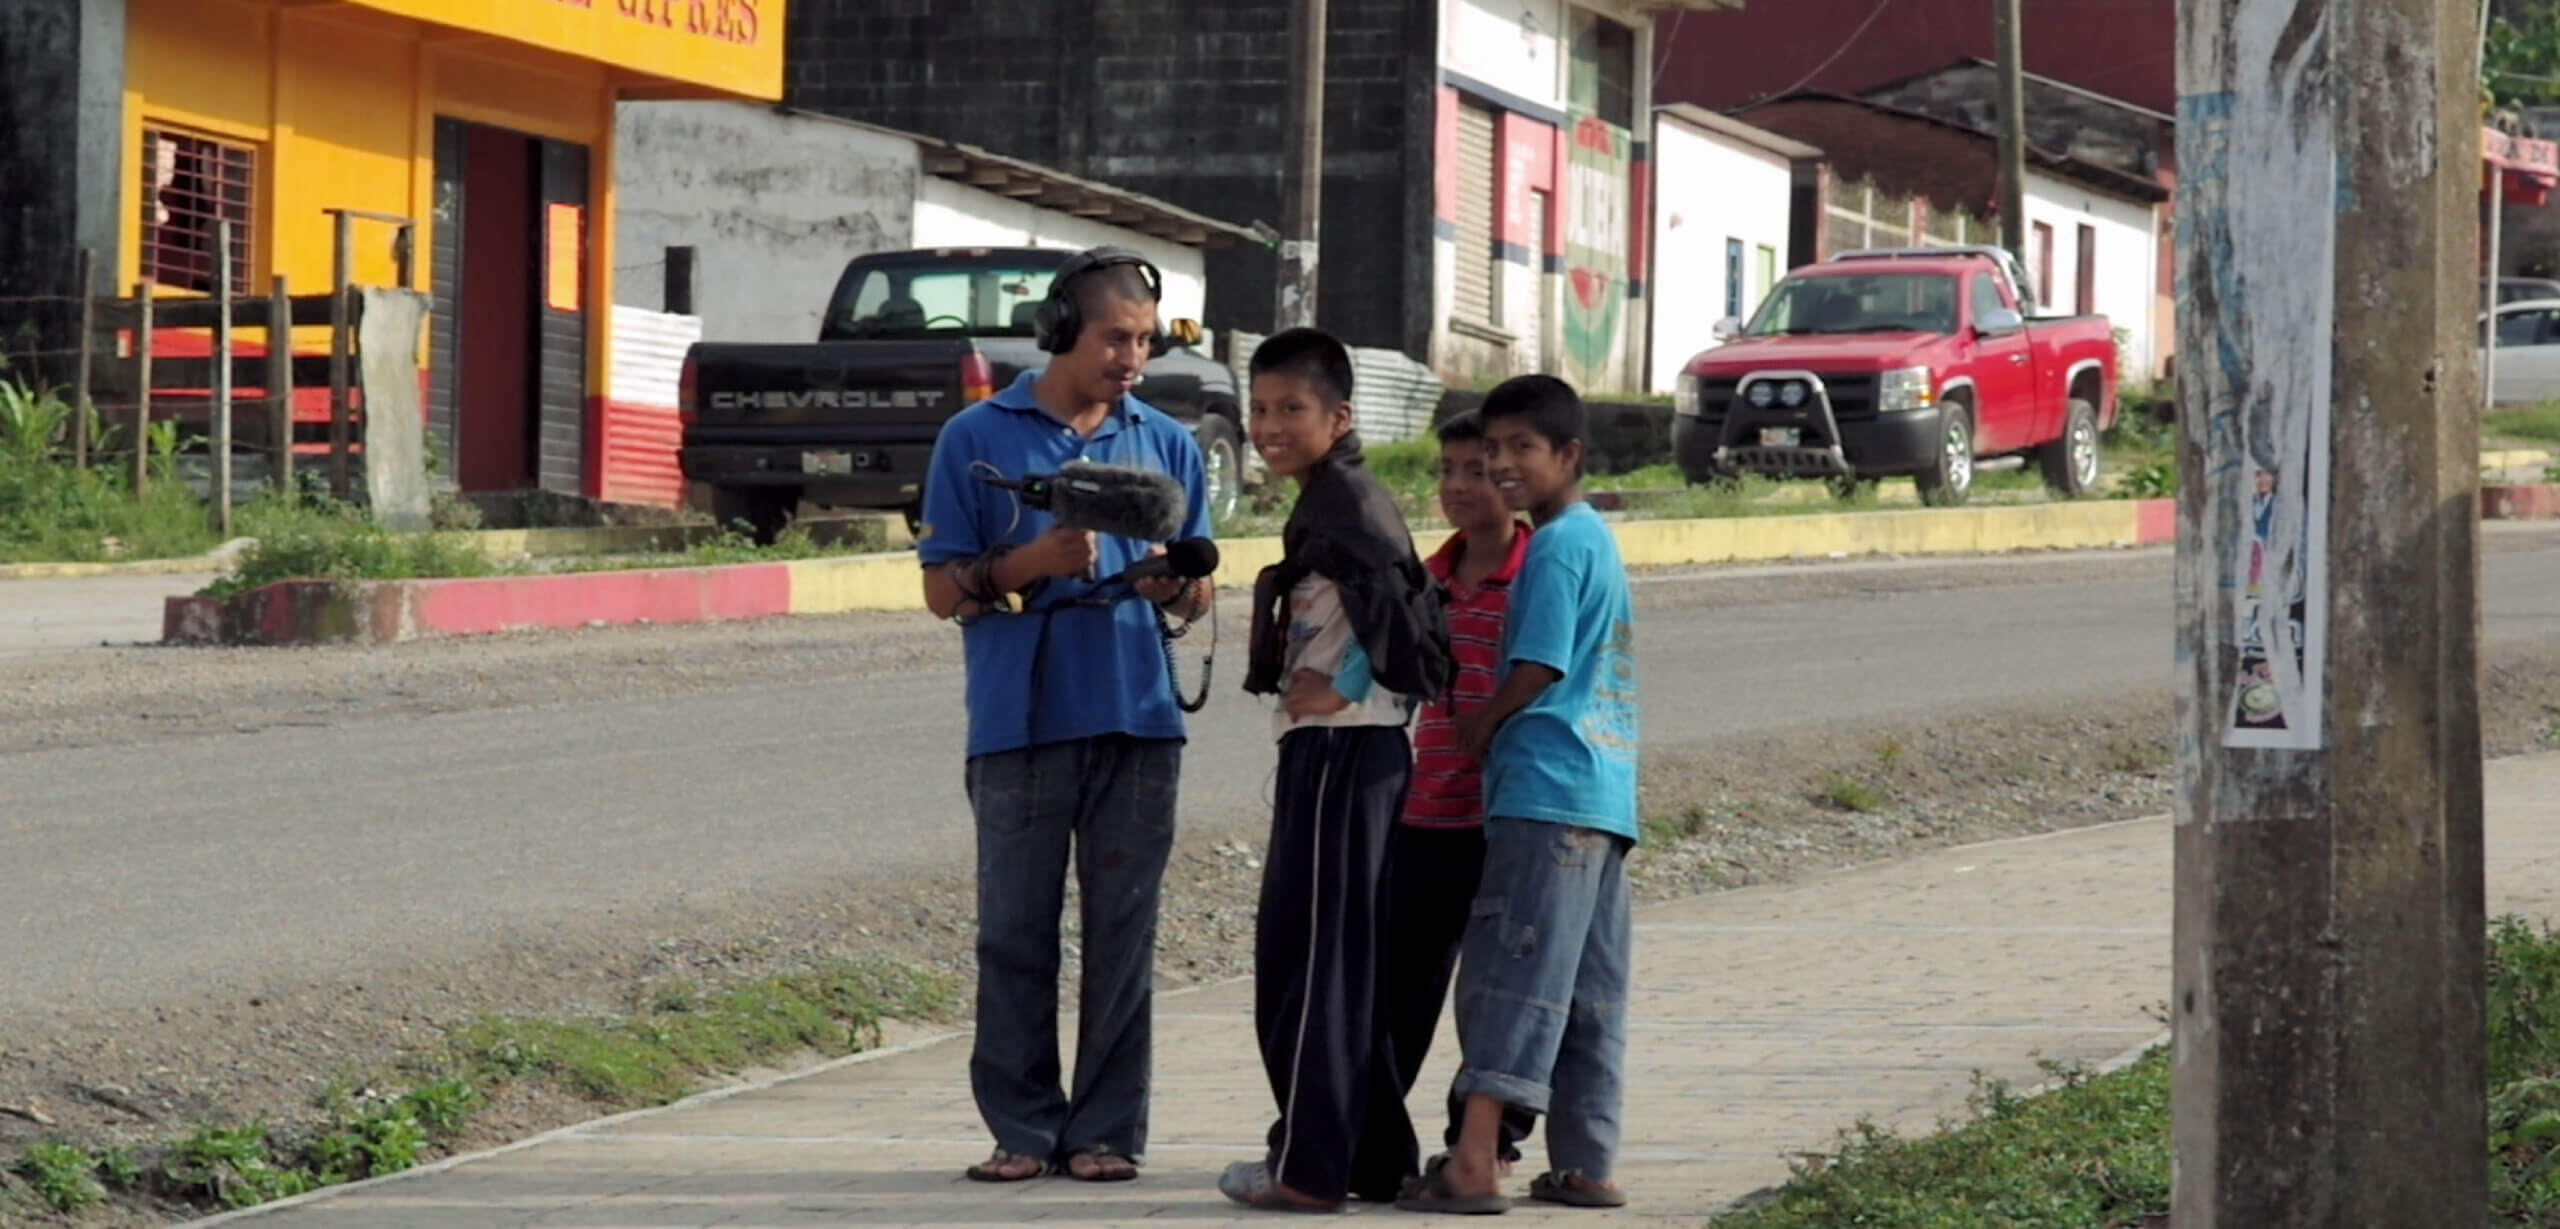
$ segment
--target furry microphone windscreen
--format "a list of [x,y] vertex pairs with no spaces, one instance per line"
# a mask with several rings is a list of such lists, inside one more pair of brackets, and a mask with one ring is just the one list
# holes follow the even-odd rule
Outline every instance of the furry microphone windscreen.
[[1188,511],[1186,494],[1181,483],[1170,475],[1148,470],[1080,461],[1064,464],[1049,485],[1049,509],[1062,526],[1151,542],[1169,541],[1180,533]]

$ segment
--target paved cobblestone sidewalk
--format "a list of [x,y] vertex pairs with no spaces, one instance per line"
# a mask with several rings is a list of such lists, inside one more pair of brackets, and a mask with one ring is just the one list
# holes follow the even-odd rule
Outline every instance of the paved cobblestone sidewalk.
[[[1962,1109],[1974,1070],[2033,1084],[2038,1056],[2095,1064],[2158,1037],[2168,989],[2171,827],[2164,819],[1951,850],[1781,886],[1741,890],[1654,907],[1640,912],[1625,1169],[1634,1206],[1620,1213],[1572,1212],[1524,1202],[1514,1219],[1697,1224],[1737,1196],[1784,1180],[1788,1153],[1821,1147],[1858,1116],[1920,1129]],[[965,1039],[951,1038],[657,1111],[587,1124],[506,1150],[229,1218],[282,1227],[976,1225],[1272,1222],[1289,1218],[1234,1209],[1213,1188],[1222,1165],[1255,1156],[1270,1107],[1251,1039],[1250,985],[1232,983],[1159,998],[1154,1144],[1139,1182],[1094,1186],[1058,1179],[1008,1186],[971,1185],[958,1172],[988,1148],[967,1093]],[[2494,910],[2551,916],[2560,886],[2560,755],[2489,765],[2490,899]],[[1445,1032],[1417,1110],[1428,1113],[1456,1058]],[[1364,1206],[1357,1214],[1416,1226],[1437,1220]],[[1514,1185],[1542,1167],[1534,1145]]]

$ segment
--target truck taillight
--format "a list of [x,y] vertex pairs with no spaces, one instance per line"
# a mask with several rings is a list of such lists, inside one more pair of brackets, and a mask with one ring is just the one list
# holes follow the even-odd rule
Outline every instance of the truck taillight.
[[960,366],[960,380],[964,403],[973,404],[993,398],[995,391],[992,367],[985,355],[973,352],[962,359]]
[[681,424],[689,426],[696,421],[697,372],[696,361],[689,351],[681,363],[678,386],[678,406]]

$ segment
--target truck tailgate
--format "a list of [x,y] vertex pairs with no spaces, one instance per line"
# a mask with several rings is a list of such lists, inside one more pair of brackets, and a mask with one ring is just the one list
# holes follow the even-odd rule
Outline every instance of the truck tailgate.
[[979,390],[964,387],[964,368],[984,362],[969,341],[880,341],[805,344],[699,344],[688,355],[692,388],[686,408],[693,415],[688,440],[704,445],[728,442],[770,444],[843,442],[850,427],[911,436],[921,432],[928,439]]

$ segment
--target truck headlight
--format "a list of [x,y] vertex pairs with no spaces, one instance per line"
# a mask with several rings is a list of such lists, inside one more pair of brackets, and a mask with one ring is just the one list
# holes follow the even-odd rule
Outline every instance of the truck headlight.
[[1697,417],[1701,411],[1700,380],[1698,376],[1683,373],[1676,381],[1673,401],[1675,414],[1681,417]]
[[1902,412],[1926,408],[1934,403],[1932,370],[1924,365],[1882,372],[1879,385],[1879,411],[1884,412]]

